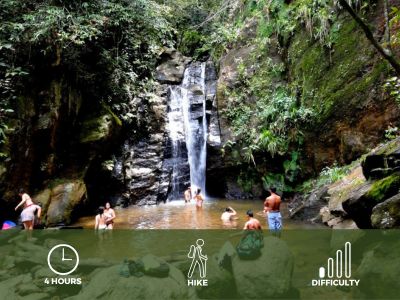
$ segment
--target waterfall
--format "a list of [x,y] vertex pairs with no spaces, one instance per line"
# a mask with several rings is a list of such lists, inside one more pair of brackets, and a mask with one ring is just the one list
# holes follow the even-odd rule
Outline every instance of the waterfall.
[[[203,195],[205,195],[206,175],[207,130],[208,131],[206,104],[207,99],[206,80],[206,63],[193,63],[185,69],[182,85],[176,86],[170,86],[170,90],[168,120],[168,127],[169,137],[171,141],[172,187],[169,195],[169,199],[175,199],[182,198],[182,192],[189,184],[188,180],[184,179],[188,176],[187,171],[190,175],[190,186],[201,189]],[[189,163],[189,171],[184,167],[185,163]]]

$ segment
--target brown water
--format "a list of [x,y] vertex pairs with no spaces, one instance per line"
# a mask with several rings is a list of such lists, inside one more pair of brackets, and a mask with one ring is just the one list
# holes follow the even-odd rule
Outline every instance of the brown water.
[[[201,209],[197,209],[193,201],[187,204],[182,200],[177,200],[155,206],[133,206],[126,208],[115,209],[116,215],[115,228],[124,229],[242,229],[246,221],[246,211],[250,209],[254,212],[256,218],[259,219],[263,227],[267,228],[265,218],[262,213],[264,203],[260,200],[256,201],[252,200],[205,200]],[[315,225],[305,223],[292,220],[287,217],[287,209],[284,202],[281,209],[283,216],[283,225],[285,229],[293,229],[314,228]],[[223,222],[220,218],[223,211],[228,206],[233,207],[237,212],[238,220],[227,222]],[[74,225],[86,228],[94,228],[94,216],[81,217]]]

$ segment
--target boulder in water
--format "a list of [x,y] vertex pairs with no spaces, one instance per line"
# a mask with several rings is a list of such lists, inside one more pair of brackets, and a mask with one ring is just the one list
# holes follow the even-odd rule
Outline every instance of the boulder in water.
[[188,298],[188,291],[185,278],[181,272],[173,266],[169,265],[169,269],[170,269],[168,277],[160,278],[147,276],[137,277],[130,277],[126,278],[119,275],[120,266],[115,266],[103,269],[95,273],[89,282],[88,285],[83,288],[79,294],[74,297],[71,297],[70,300],[77,299],[152,299],[184,299]]
[[291,282],[294,264],[294,258],[287,245],[284,241],[275,237],[268,237],[264,239],[264,246],[261,251],[261,255],[258,259],[252,260],[240,260],[238,256],[234,256],[232,264],[234,277],[239,297],[249,299],[261,299],[287,296],[290,292],[292,287]]

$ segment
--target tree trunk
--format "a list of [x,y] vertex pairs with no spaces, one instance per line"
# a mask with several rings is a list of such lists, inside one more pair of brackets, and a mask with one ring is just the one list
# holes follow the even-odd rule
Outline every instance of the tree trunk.
[[340,4],[353,18],[359,25],[364,32],[367,38],[373,45],[376,49],[382,56],[382,57],[388,61],[395,71],[398,76],[400,76],[400,65],[399,63],[391,53],[388,49],[384,49],[374,37],[372,32],[368,26],[356,13],[347,2],[346,0],[338,0]]

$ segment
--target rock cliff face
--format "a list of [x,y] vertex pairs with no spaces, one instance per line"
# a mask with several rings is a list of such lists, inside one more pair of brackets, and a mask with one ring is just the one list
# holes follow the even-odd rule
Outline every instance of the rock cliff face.
[[334,228],[399,228],[400,224],[400,203],[399,199],[400,185],[400,174],[398,169],[400,164],[398,157],[400,150],[400,138],[381,145],[368,154],[359,162],[355,164],[348,175],[330,185],[326,185],[319,188],[312,192],[301,201],[294,201],[292,208],[292,216],[297,216],[307,213],[301,217],[316,221],[321,221],[327,225]]
[[[20,187],[26,188],[36,201],[42,205],[45,224],[52,226],[59,224],[70,224],[79,213],[93,213],[94,209],[108,201],[123,205],[135,204],[142,205],[151,205],[167,199],[172,187],[174,166],[182,170],[182,178],[178,178],[179,184],[178,197],[182,196],[183,189],[189,185],[190,179],[186,145],[184,139],[180,145],[183,165],[175,165],[171,136],[168,126],[168,112],[174,109],[171,104],[171,89],[181,84],[185,70],[190,62],[189,58],[185,57],[175,50],[166,49],[161,56],[156,76],[159,81],[154,83],[153,93],[132,98],[129,104],[129,114],[137,120],[137,124],[123,126],[117,116],[105,105],[93,106],[73,84],[64,78],[39,78],[31,91],[20,97],[15,109],[19,117],[14,127],[20,129],[10,135],[9,149],[10,159],[0,165],[1,186],[8,218],[14,218],[11,213],[18,200],[17,192]],[[205,70],[205,83],[206,115],[209,133],[207,145],[210,151],[219,151],[220,141],[218,118],[216,107],[216,75],[214,65],[208,61]],[[193,96],[190,105],[191,117],[194,121],[202,117],[196,109],[200,107]],[[194,94],[202,92],[196,90],[197,85],[193,85]]]
[[14,131],[10,133],[8,147],[9,159],[2,164],[2,175],[1,187],[4,210],[8,218],[13,218],[14,214],[13,209],[20,200],[17,194],[19,188],[24,188],[33,196],[40,191],[38,196],[44,207],[44,215],[51,224],[67,222],[71,221],[70,216],[74,214],[74,210],[82,204],[86,198],[86,185],[90,180],[84,180],[87,170],[93,166],[103,155],[108,155],[120,132],[121,124],[118,118],[111,112],[107,106],[95,106],[70,82],[60,75],[48,76],[43,76],[34,81],[19,98],[14,107],[17,117],[13,125]]
[[[254,74],[256,65],[268,60],[277,65],[283,65],[284,69],[279,78],[271,77],[271,88],[284,85],[296,90],[298,105],[316,112],[311,123],[300,128],[303,137],[299,164],[302,178],[313,176],[321,171],[323,167],[331,165],[335,162],[342,164],[348,164],[377,145],[382,140],[385,131],[390,125],[398,124],[399,114],[398,106],[383,89],[384,80],[389,76],[390,70],[387,64],[376,52],[357,25],[350,17],[343,12],[332,26],[334,30],[334,41],[330,49],[311,38],[305,29],[298,27],[292,36],[286,40],[270,39],[266,47],[267,56],[260,56],[254,61],[256,45],[254,41],[260,26],[255,19],[245,20],[246,24],[236,40],[219,60],[218,94],[217,103],[220,119],[222,144],[236,142],[238,138],[231,131],[232,124],[226,116],[232,105],[232,97],[243,88],[241,73]],[[232,195],[238,198],[245,197],[259,197],[262,193],[262,188],[249,192],[237,183],[238,174],[245,164],[238,166],[235,156],[226,152],[224,157],[209,159],[215,161],[224,161],[225,180],[221,183],[227,196]],[[255,173],[253,185],[262,184],[260,179],[267,171],[261,166],[267,164],[269,169],[280,164],[279,159],[271,160],[269,153],[264,153]],[[375,33],[378,38],[382,36],[383,20],[379,13],[374,12],[365,17],[374,25]],[[251,110],[257,100],[257,96],[248,96],[246,104]],[[380,11],[380,7],[375,10]]]

